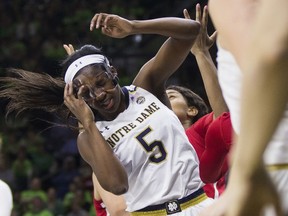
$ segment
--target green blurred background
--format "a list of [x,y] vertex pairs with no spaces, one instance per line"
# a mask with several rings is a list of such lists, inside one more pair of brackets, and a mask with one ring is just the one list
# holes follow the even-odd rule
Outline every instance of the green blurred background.
[[[112,63],[118,70],[121,85],[130,84],[136,73],[145,62],[153,56],[166,38],[153,35],[138,35],[130,36],[124,39],[114,39],[101,35],[100,31],[89,32],[90,21],[94,14],[98,12],[114,13],[129,19],[146,19],[171,16],[183,17],[182,9],[187,8],[191,17],[195,18],[195,5],[200,2],[203,7],[208,1],[182,0],[100,0],[0,0],[0,75],[4,77],[6,68],[13,67],[38,72],[45,72],[55,76],[61,73],[59,63],[67,56],[61,45],[71,43],[76,49],[85,44],[91,44],[101,47],[106,54],[112,59]],[[14,197],[14,206],[13,215],[37,216],[62,215],[95,215],[91,201],[92,184],[91,179],[91,169],[79,156],[76,144],[76,134],[71,130],[61,127],[53,127],[48,123],[35,117],[40,115],[48,121],[57,121],[55,116],[37,111],[29,112],[19,116],[5,119],[4,112],[7,101],[0,100],[0,178],[7,182],[12,188]],[[190,55],[176,73],[172,77],[168,82],[188,87],[208,101],[194,56]],[[215,30],[209,20],[208,32],[211,33]],[[213,59],[215,59],[216,48],[215,44],[211,49]],[[64,202],[58,201],[64,198]],[[55,208],[56,202],[59,207]],[[75,206],[79,207],[78,212]]]

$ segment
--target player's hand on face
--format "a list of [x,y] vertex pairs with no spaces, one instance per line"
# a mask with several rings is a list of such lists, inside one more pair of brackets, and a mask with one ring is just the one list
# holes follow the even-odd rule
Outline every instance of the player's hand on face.
[[123,38],[131,34],[132,28],[132,22],[117,15],[102,13],[98,13],[96,14],[95,14],[91,21],[90,28],[91,32],[94,28],[97,29],[101,28],[102,33],[108,36],[116,38]]
[[63,44],[63,47],[68,55],[72,55],[75,51],[74,48],[72,44],[68,44],[67,46],[67,44]]
[[66,84],[64,91],[64,103],[75,116],[78,120],[83,125],[84,129],[87,128],[92,122],[94,125],[94,115],[91,109],[83,99],[82,97],[83,89],[86,87],[82,85],[78,87],[80,88],[79,89],[77,93],[74,93],[73,86],[72,82],[68,84]]
[[[206,4],[203,9],[203,14],[201,11],[201,7],[199,3],[196,6],[196,16],[195,20],[199,22],[201,25],[200,31],[196,40],[191,49],[191,52],[195,55],[202,52],[206,51],[210,50],[209,49],[214,43],[216,39],[216,34],[217,36],[216,30],[210,37],[207,33],[208,13],[208,9]],[[189,14],[187,10],[185,8],[183,12],[185,18],[187,19],[191,19]]]

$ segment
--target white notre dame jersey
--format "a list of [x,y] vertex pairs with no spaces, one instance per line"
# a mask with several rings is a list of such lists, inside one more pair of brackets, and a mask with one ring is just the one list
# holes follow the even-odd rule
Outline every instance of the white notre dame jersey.
[[[232,124],[234,129],[236,133],[239,133],[240,123],[240,98],[242,78],[242,74],[240,69],[231,53],[224,49],[218,44],[217,64],[218,62],[218,77],[219,81],[223,94],[225,100],[228,106],[230,111]],[[280,124],[266,150],[264,155],[264,159],[267,165],[288,163],[288,104]],[[251,112],[257,112],[257,110],[253,110],[253,107],[251,107]],[[254,81],[257,82],[257,80]]]
[[118,115],[113,121],[96,121],[97,127],[113,149],[115,154],[119,159],[125,168],[128,175],[129,189],[125,196],[127,207],[127,211],[135,211],[151,205],[160,204],[178,198],[184,197],[194,192],[203,186],[199,176],[198,159],[195,151],[189,142],[182,125],[175,114],[155,97],[154,95],[143,89],[132,85],[123,88],[127,101],[129,98],[129,104],[126,110]]

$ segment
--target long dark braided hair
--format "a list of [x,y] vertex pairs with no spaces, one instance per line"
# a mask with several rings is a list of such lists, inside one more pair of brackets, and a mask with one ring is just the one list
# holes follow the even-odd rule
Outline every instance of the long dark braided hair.
[[91,54],[102,54],[100,49],[91,45],[85,45],[78,50],[77,50],[71,55],[66,58],[61,64],[62,68],[62,72],[61,76],[53,77],[46,73],[32,72],[21,69],[9,68],[5,76],[0,78],[0,98],[9,100],[6,109],[6,118],[11,113],[16,113],[16,115],[28,110],[33,110],[37,109],[58,115],[61,119],[66,120],[72,115],[68,108],[64,104],[64,98],[63,100],[65,83],[63,78],[67,69],[72,62],[83,56]]

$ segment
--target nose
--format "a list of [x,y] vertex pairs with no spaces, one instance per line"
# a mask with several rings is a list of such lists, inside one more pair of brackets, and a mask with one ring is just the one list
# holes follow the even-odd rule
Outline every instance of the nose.
[[102,87],[96,87],[92,89],[94,90],[92,92],[90,89],[90,93],[92,93],[93,97],[94,98],[98,101],[100,101],[105,97],[105,93],[106,93],[104,88]]

